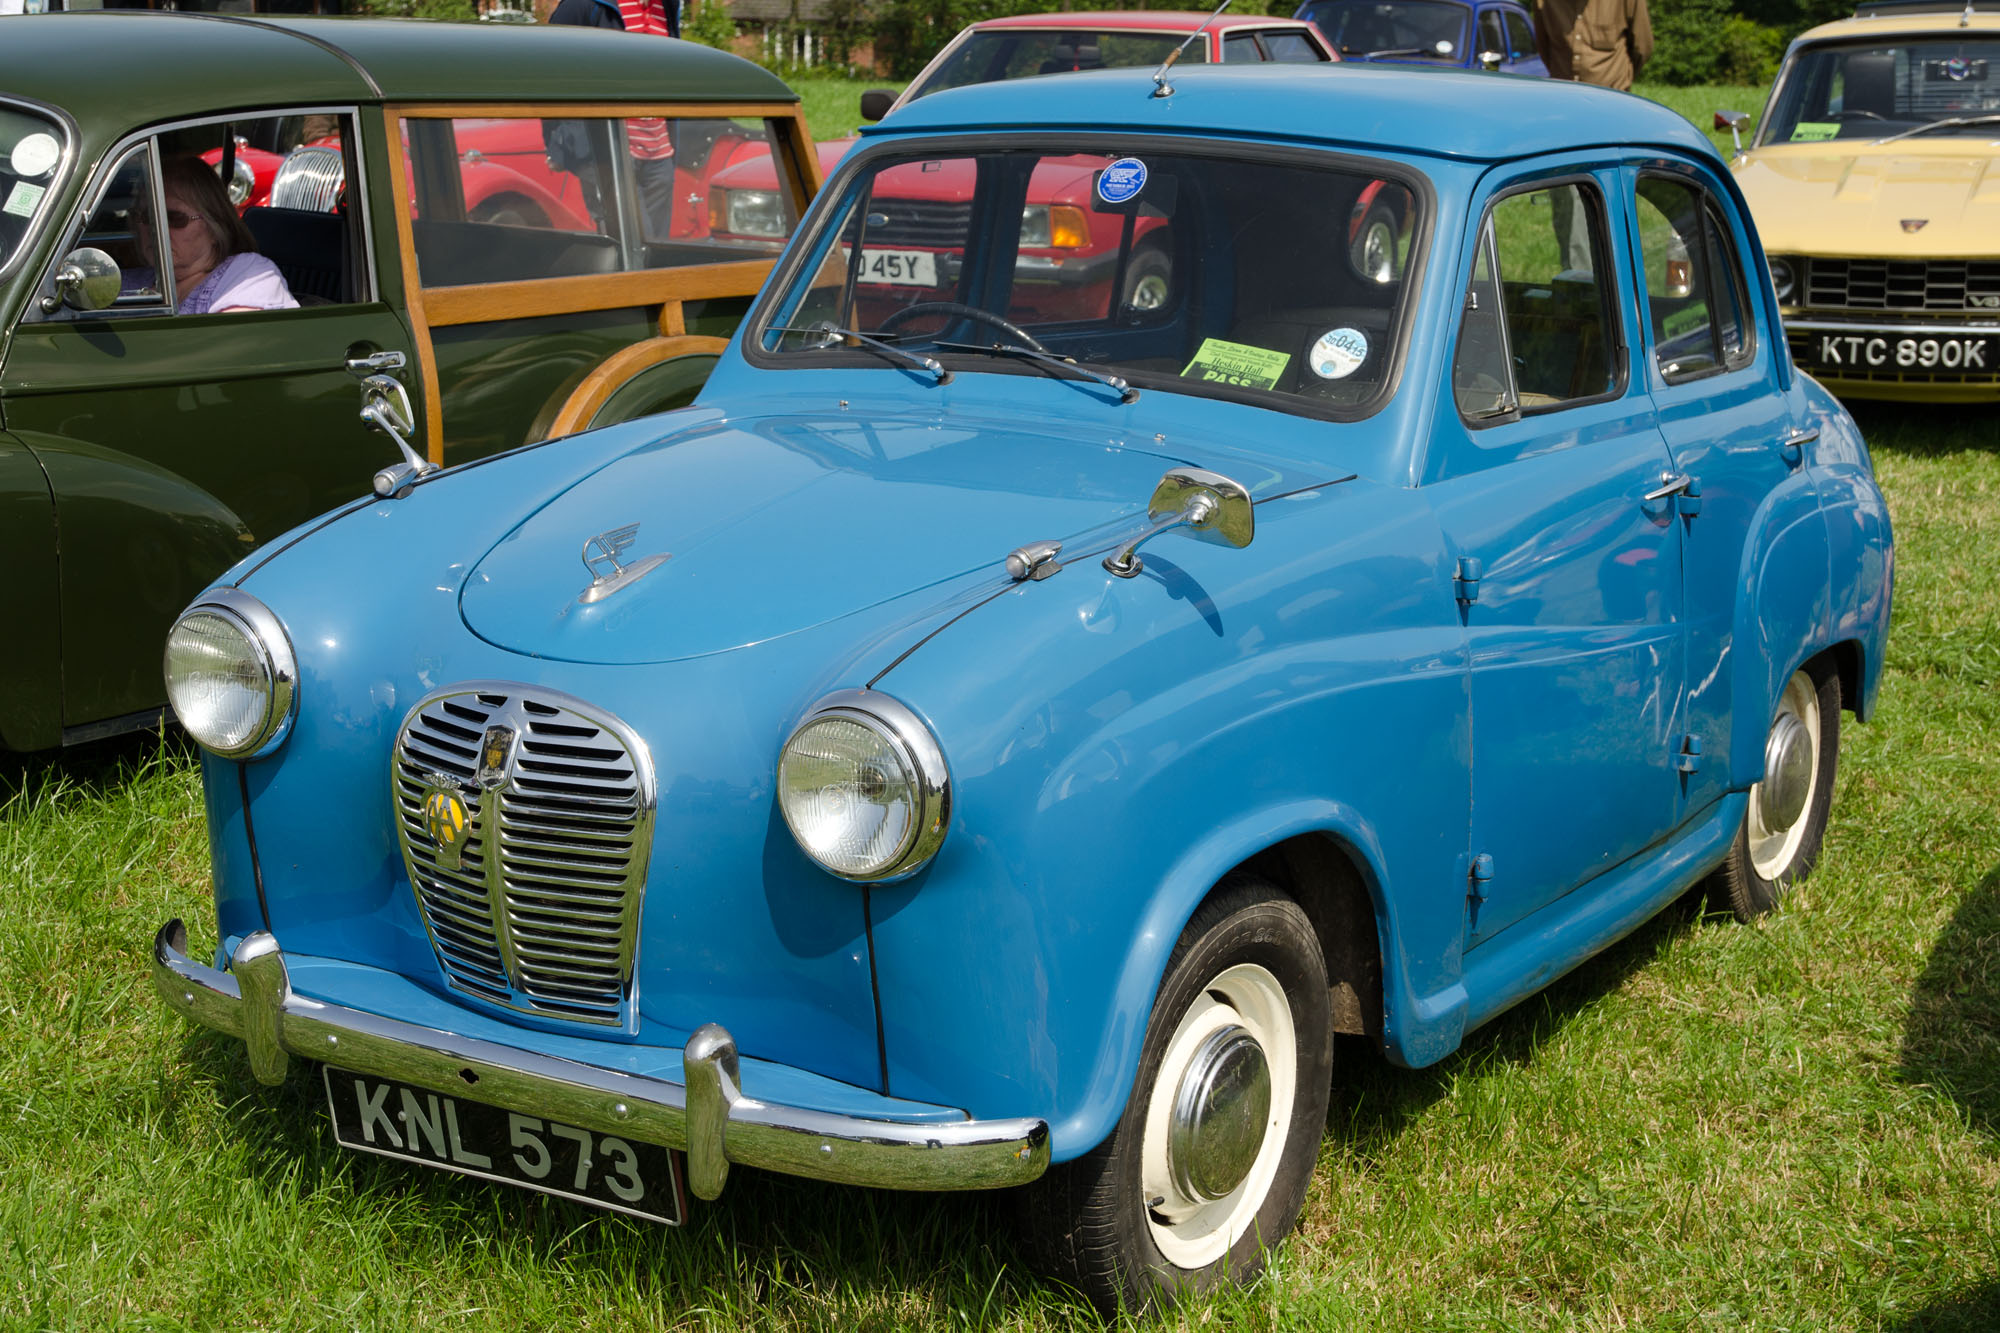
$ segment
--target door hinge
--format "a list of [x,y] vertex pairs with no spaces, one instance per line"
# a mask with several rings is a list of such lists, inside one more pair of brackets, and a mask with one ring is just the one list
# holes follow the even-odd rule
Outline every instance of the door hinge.
[[1697,735],[1690,733],[1683,736],[1680,750],[1675,759],[1675,765],[1678,771],[1690,774],[1698,770],[1701,764],[1702,748],[1701,738]]
[[1701,489],[1698,481],[1690,479],[1688,485],[1676,496],[1676,505],[1678,514],[1683,517],[1690,518],[1699,514],[1701,510]]
[[1487,899],[1494,870],[1493,856],[1481,852],[1472,859],[1469,877],[1469,896],[1480,903]]
[[1483,575],[1483,562],[1477,557],[1462,556],[1458,558],[1454,582],[1454,593],[1457,600],[1463,603],[1471,603],[1478,600],[1480,583]]

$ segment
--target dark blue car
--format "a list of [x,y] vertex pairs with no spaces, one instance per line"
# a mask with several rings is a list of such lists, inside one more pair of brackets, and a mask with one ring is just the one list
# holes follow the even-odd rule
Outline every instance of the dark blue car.
[[1544,77],[1548,72],[1538,53],[1532,20],[1524,6],[1507,0],[1464,3],[1459,0],[1305,0],[1294,16],[1314,23],[1343,59],[1481,69]]

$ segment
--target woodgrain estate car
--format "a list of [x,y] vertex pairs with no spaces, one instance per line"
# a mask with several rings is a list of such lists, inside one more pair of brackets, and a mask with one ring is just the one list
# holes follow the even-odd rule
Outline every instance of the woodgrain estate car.
[[[0,665],[0,749],[34,750],[157,722],[164,699],[157,666],[168,625],[191,597],[255,546],[379,483],[393,490],[404,440],[422,462],[453,463],[689,401],[769,269],[819,176],[794,94],[761,68],[704,47],[576,29],[99,12],[7,17],[0,44],[0,491],[10,518],[0,529],[15,646]],[[190,217],[161,194],[193,159],[220,173],[258,249],[280,269],[299,308],[182,315],[171,266],[157,273],[145,219]],[[770,177],[759,236],[713,236],[704,204],[708,177],[751,155]],[[646,211],[642,184],[672,177],[671,207]],[[656,156],[641,163],[627,146],[644,125]]]
[[[2000,402],[2000,88],[2000,5],[1894,1],[1863,4],[1855,17],[1806,32],[1789,51],[1752,145],[1731,163],[1770,248],[1770,264],[1795,359],[1843,397],[1970,402]],[[1747,125],[1748,115],[1724,111],[1717,127]]]
[[[811,212],[693,407],[417,478],[241,563],[181,616],[165,658],[174,708],[205,748],[218,936],[195,955],[179,919],[158,932],[155,979],[169,1006],[244,1043],[257,1076],[276,1083],[294,1056],[322,1063],[335,1134],[351,1147],[674,1221],[742,1166],[915,1190],[1021,1186],[1029,1237],[1053,1269],[1108,1307],[1252,1274],[1298,1216],[1327,1116],[1334,1034],[1359,1033],[1404,1066],[1437,1062],[1480,1025],[1630,930],[1706,875],[1740,916],[1770,910],[1819,854],[1843,712],[1875,703],[1893,583],[1889,519],[1854,422],[1788,359],[1755,233],[1723,162],[1686,121],[1645,101],[1586,87],[1454,72],[1216,67],[990,84],[925,97],[862,137]],[[1039,222],[1023,202],[1046,170],[1089,177],[1071,220],[1126,262],[1164,233],[1176,275],[1166,301],[1047,311],[1017,264]],[[929,175],[963,187],[936,286],[889,281],[866,258],[890,182]],[[1389,190],[1406,201],[1392,264],[1374,262],[1349,220]]]

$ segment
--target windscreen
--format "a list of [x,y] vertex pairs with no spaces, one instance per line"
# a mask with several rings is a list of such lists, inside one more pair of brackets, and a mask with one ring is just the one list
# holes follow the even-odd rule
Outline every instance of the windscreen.
[[2000,122],[2000,37],[1969,35],[1965,37],[1909,38],[1886,44],[1822,46],[1800,52],[1781,78],[1782,90],[1759,142],[1766,144],[1883,138],[1893,135],[1965,135],[1993,139]]
[[[1035,75],[1104,68],[1156,67],[1185,40],[1185,33],[1139,33],[1074,27],[1058,29],[991,29],[974,32],[928,77],[910,92],[910,100],[950,88]],[[1207,39],[1198,37],[1179,58],[1183,64],[1207,61]]]
[[1321,0],[1302,8],[1296,16],[1313,22],[1343,57],[1462,63],[1464,31],[1470,11],[1467,6],[1435,0]]
[[1334,411],[1368,408],[1388,385],[1400,336],[1405,287],[1420,226],[1418,198],[1402,169],[1297,153],[1266,158],[1184,151],[1048,149],[918,154],[876,152],[816,214],[817,226],[786,286],[766,306],[753,340],[777,365],[903,368],[923,358],[962,372],[1078,374],[1074,367],[1178,392],[1262,400],[1296,411],[1303,402]]

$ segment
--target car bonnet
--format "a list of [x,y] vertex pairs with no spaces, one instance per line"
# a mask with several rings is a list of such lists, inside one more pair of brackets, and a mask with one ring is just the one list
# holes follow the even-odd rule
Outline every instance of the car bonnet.
[[1102,433],[1069,435],[960,413],[947,418],[778,415],[695,427],[628,454],[556,498],[513,529],[473,568],[461,591],[461,611],[470,630],[499,647],[542,658],[599,663],[658,662],[700,656],[772,640],[930,587],[943,599],[962,577],[981,571],[1001,579],[1007,552],[1030,541],[1064,537],[1141,515],[1162,472],[1180,459],[1108,442]]

